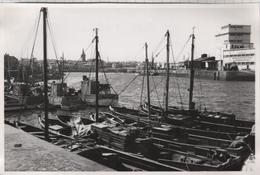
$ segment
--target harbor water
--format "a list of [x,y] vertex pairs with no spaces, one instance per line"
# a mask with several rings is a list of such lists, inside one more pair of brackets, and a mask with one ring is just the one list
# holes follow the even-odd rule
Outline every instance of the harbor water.
[[[223,81],[206,80],[200,79],[195,79],[194,84],[194,93],[193,98],[197,108],[203,110],[206,108],[208,110],[226,112],[232,112],[240,119],[254,121],[255,119],[255,82]],[[142,95],[142,101],[146,100],[147,93],[146,90],[146,76],[143,81],[143,77],[133,73],[105,73],[107,74],[100,73],[99,76],[100,81],[104,83],[108,81],[119,96],[119,103],[120,105],[132,108],[136,108],[140,105],[141,97]],[[189,94],[189,78],[174,77],[170,77],[169,98],[169,105],[183,107],[187,107]],[[165,78],[164,76],[150,76],[151,103],[155,105],[164,106]],[[31,111],[24,111],[7,113],[5,117],[14,120],[18,119],[27,123],[35,125],[38,125],[37,116],[43,111],[36,110]],[[73,87],[79,90],[82,79],[82,75],[90,76],[90,78],[94,78],[94,73],[84,73],[77,72],[73,73],[67,73],[65,81],[69,87]],[[85,115],[94,109],[86,109],[81,112]],[[55,112],[50,112],[50,117],[55,117]],[[143,84],[143,92],[141,95],[142,89]]]

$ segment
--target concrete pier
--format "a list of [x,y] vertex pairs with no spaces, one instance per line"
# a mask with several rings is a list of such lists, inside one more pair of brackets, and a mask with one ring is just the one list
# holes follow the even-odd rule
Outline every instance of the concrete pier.
[[57,146],[45,141],[35,137],[21,130],[12,127],[8,125],[5,125],[5,171],[114,171],[107,167],[70,152],[67,151]]

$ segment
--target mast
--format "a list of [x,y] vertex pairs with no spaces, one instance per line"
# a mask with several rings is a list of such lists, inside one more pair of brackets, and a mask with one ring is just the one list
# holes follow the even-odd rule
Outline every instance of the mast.
[[40,9],[43,14],[43,49],[44,69],[44,103],[45,121],[45,139],[48,140],[49,138],[48,127],[49,129],[48,120],[48,86],[47,81],[48,83],[47,70],[47,34],[46,27],[47,13],[47,9],[48,8],[44,7]]
[[32,84],[34,84],[34,67],[33,69],[34,64],[34,60],[31,56],[32,62],[31,66],[32,74]]
[[11,81],[11,76],[10,69],[11,71],[10,66],[9,59],[11,58],[9,58],[5,60],[7,60],[7,68],[8,66],[7,71],[7,75],[8,77],[7,80],[9,84]]
[[169,45],[170,41],[170,35],[169,30],[167,30],[166,35],[167,39],[166,50],[166,87],[165,102],[165,111],[167,114],[168,108],[168,98],[169,94],[168,96],[169,92],[169,49],[170,51],[169,47],[170,43]]
[[[64,51],[62,54],[62,58],[61,62],[62,60],[61,67],[61,76],[62,90],[63,88],[64,78],[63,73],[64,75]],[[64,93],[63,91],[62,93]]]
[[99,59],[98,44],[98,40],[99,42],[98,37],[98,28],[96,28],[94,29],[96,34],[95,38],[96,44],[96,120],[98,119],[99,111],[98,109],[99,105],[98,99],[99,93],[99,89],[98,74],[98,70],[99,62],[98,57]]
[[149,123],[150,121],[151,112],[150,105],[150,93],[149,78],[149,66],[148,55],[147,50],[148,46],[146,42],[145,44],[145,54],[146,68],[147,82],[147,92],[148,106],[148,111]]
[[194,76],[193,60],[194,58],[194,43],[195,37],[194,33],[194,29],[193,27],[193,32],[191,36],[192,37],[191,52],[191,57],[190,72],[190,82],[189,97],[189,110],[193,109],[194,107],[194,105],[192,101],[193,96],[193,92]]

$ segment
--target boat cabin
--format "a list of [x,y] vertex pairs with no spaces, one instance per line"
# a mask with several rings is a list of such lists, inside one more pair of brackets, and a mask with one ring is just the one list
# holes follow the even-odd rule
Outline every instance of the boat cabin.
[[51,87],[51,96],[55,97],[59,97],[64,96],[65,92],[66,94],[67,88],[67,84],[65,83],[57,82],[53,81],[55,82],[52,82]]
[[[91,80],[89,79],[85,76],[83,76],[83,81],[81,83],[81,92],[82,96],[88,95],[91,94],[96,94],[96,88],[97,84],[95,80]],[[105,84],[103,83],[99,83],[99,94],[111,94],[110,84],[105,83]]]
[[30,91],[29,87],[26,83],[20,82],[16,82],[12,84],[12,88],[10,89],[12,89],[10,93],[15,96],[22,97],[26,95],[28,95],[28,94]]

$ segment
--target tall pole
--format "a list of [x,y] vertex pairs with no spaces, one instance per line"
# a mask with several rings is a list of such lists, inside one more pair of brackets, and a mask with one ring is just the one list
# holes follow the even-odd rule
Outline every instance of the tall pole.
[[194,29],[193,27],[193,32],[191,36],[192,37],[191,52],[191,56],[190,71],[190,82],[189,97],[189,108],[190,110],[194,108],[193,101],[192,103],[193,96],[193,92],[194,76],[194,70],[193,66],[194,54],[194,43],[195,37],[194,33]]
[[44,103],[45,121],[45,139],[48,140],[49,138],[48,127],[49,129],[48,116],[48,84],[47,69],[47,31],[46,27],[47,13],[47,8],[43,7],[45,8],[41,8],[41,10],[43,14],[43,50],[44,68]]
[[[64,76],[64,53],[62,53],[62,60],[60,61],[62,61],[60,65],[61,65],[61,76],[62,88],[63,90]],[[62,93],[64,93],[63,91]]]
[[98,35],[98,30],[99,29],[95,28],[96,38],[95,36],[96,46],[96,120],[98,119],[99,113],[99,108],[98,110],[99,104],[98,100],[99,92],[99,88],[98,73],[99,59],[98,44],[98,40],[99,42]]
[[151,111],[150,106],[150,92],[149,77],[149,67],[148,54],[147,50],[148,46],[146,42],[145,44],[145,54],[146,68],[147,82],[147,92],[148,106],[148,112],[149,124],[150,122]]
[[10,58],[5,59],[7,60],[7,65],[8,63],[7,67],[8,66],[7,70],[7,74],[8,78],[7,79],[9,84],[11,81],[10,82],[11,78],[10,70],[11,72],[9,60]]
[[33,57],[31,57],[32,61],[31,70],[32,68],[32,84],[34,84],[34,70],[33,65],[34,67],[34,61]]
[[166,50],[166,87],[165,102],[165,110],[166,114],[168,110],[168,104],[169,88],[169,54],[170,48],[169,50],[170,44],[170,35],[169,30],[167,30],[166,35],[167,39]]

